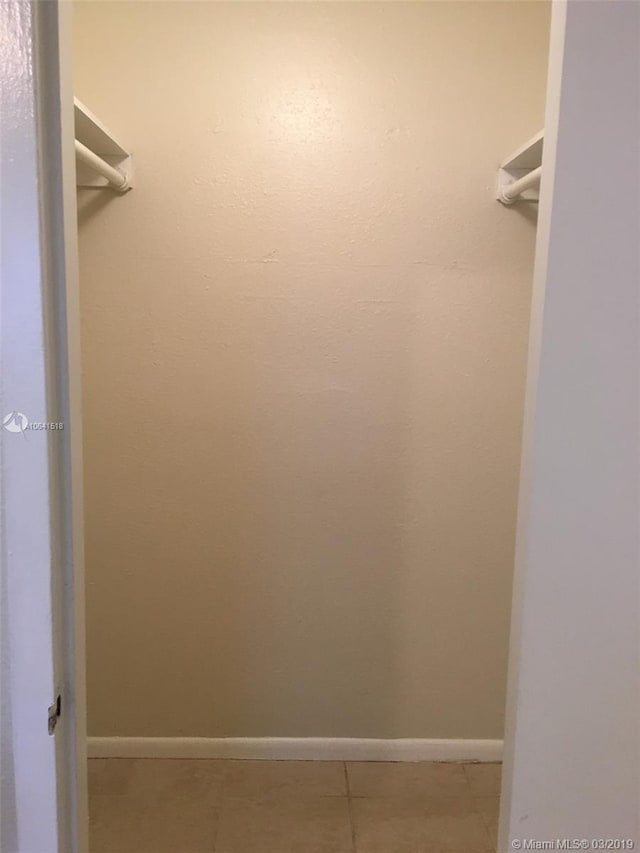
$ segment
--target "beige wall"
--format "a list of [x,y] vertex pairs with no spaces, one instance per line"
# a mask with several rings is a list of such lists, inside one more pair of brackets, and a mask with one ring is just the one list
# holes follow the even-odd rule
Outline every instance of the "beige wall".
[[80,4],[76,14],[76,93],[134,150],[137,187],[125,197],[85,190],[79,195],[84,361],[90,733],[96,735],[501,737],[520,440],[535,212],[504,208],[492,198],[497,161],[542,125],[549,11],[547,3],[95,3]]

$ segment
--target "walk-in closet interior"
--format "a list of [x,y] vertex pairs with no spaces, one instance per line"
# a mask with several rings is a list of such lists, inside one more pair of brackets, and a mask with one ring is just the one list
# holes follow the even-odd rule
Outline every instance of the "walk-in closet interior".
[[79,0],[73,18],[81,310],[88,710],[91,853],[483,853],[495,851],[529,317],[544,118],[550,13],[548,2],[228,2]]

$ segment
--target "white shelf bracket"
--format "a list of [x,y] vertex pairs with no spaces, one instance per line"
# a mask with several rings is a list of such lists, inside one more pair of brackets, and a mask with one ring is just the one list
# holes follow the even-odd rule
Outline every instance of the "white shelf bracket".
[[539,197],[539,188],[542,172],[542,159],[544,136],[544,131],[541,131],[507,158],[498,169],[497,192],[496,197],[503,204],[510,205],[519,200],[528,201],[537,201]]
[[107,161],[96,154],[76,138],[75,143],[76,156],[78,161],[88,168],[96,172],[107,180],[108,185],[119,192],[126,192],[130,187],[127,174],[114,166],[110,165]]
[[76,185],[80,188],[110,188],[123,194],[133,186],[133,167],[131,155],[114,137],[112,133],[75,97],[74,103],[76,165]]

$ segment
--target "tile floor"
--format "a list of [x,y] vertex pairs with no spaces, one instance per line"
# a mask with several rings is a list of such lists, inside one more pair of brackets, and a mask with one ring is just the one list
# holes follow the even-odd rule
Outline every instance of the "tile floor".
[[91,853],[488,853],[495,850],[501,765],[497,764],[319,762],[150,759],[90,759],[89,772]]

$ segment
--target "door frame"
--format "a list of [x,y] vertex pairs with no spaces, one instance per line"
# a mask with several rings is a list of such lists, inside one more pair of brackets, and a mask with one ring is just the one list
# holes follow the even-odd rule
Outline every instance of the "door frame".
[[[2,28],[3,114],[0,132],[2,147],[2,287],[3,415],[17,410],[27,417],[31,428],[16,434],[2,428],[2,592],[0,600],[3,637],[2,674],[2,845],[19,853],[88,853],[88,830],[86,742],[82,458],[77,231],[72,75],[71,2],[5,0],[0,6]],[[48,731],[48,716],[60,695],[60,714],[51,737]],[[64,428],[36,430],[34,424],[61,424]]]
[[527,840],[555,844],[557,839],[577,839],[585,849],[597,849],[594,839],[640,842],[640,382],[640,148],[640,4],[635,0],[554,0],[550,42],[542,180],[536,245],[515,558],[499,841],[499,853],[525,848]]
[[57,515],[59,575],[55,584],[58,646],[56,658],[64,703],[57,746],[58,779],[64,778],[64,796],[59,797],[60,838],[67,840],[60,853],[89,853],[88,829],[85,587],[84,554],[84,523],[80,305],[73,74],[72,3],[67,0],[35,0],[39,65],[37,77],[41,88],[38,104],[43,152],[53,180],[43,204],[48,230],[52,260],[49,335],[50,368],[54,368],[52,391],[69,427],[52,463],[57,499],[52,509]]

